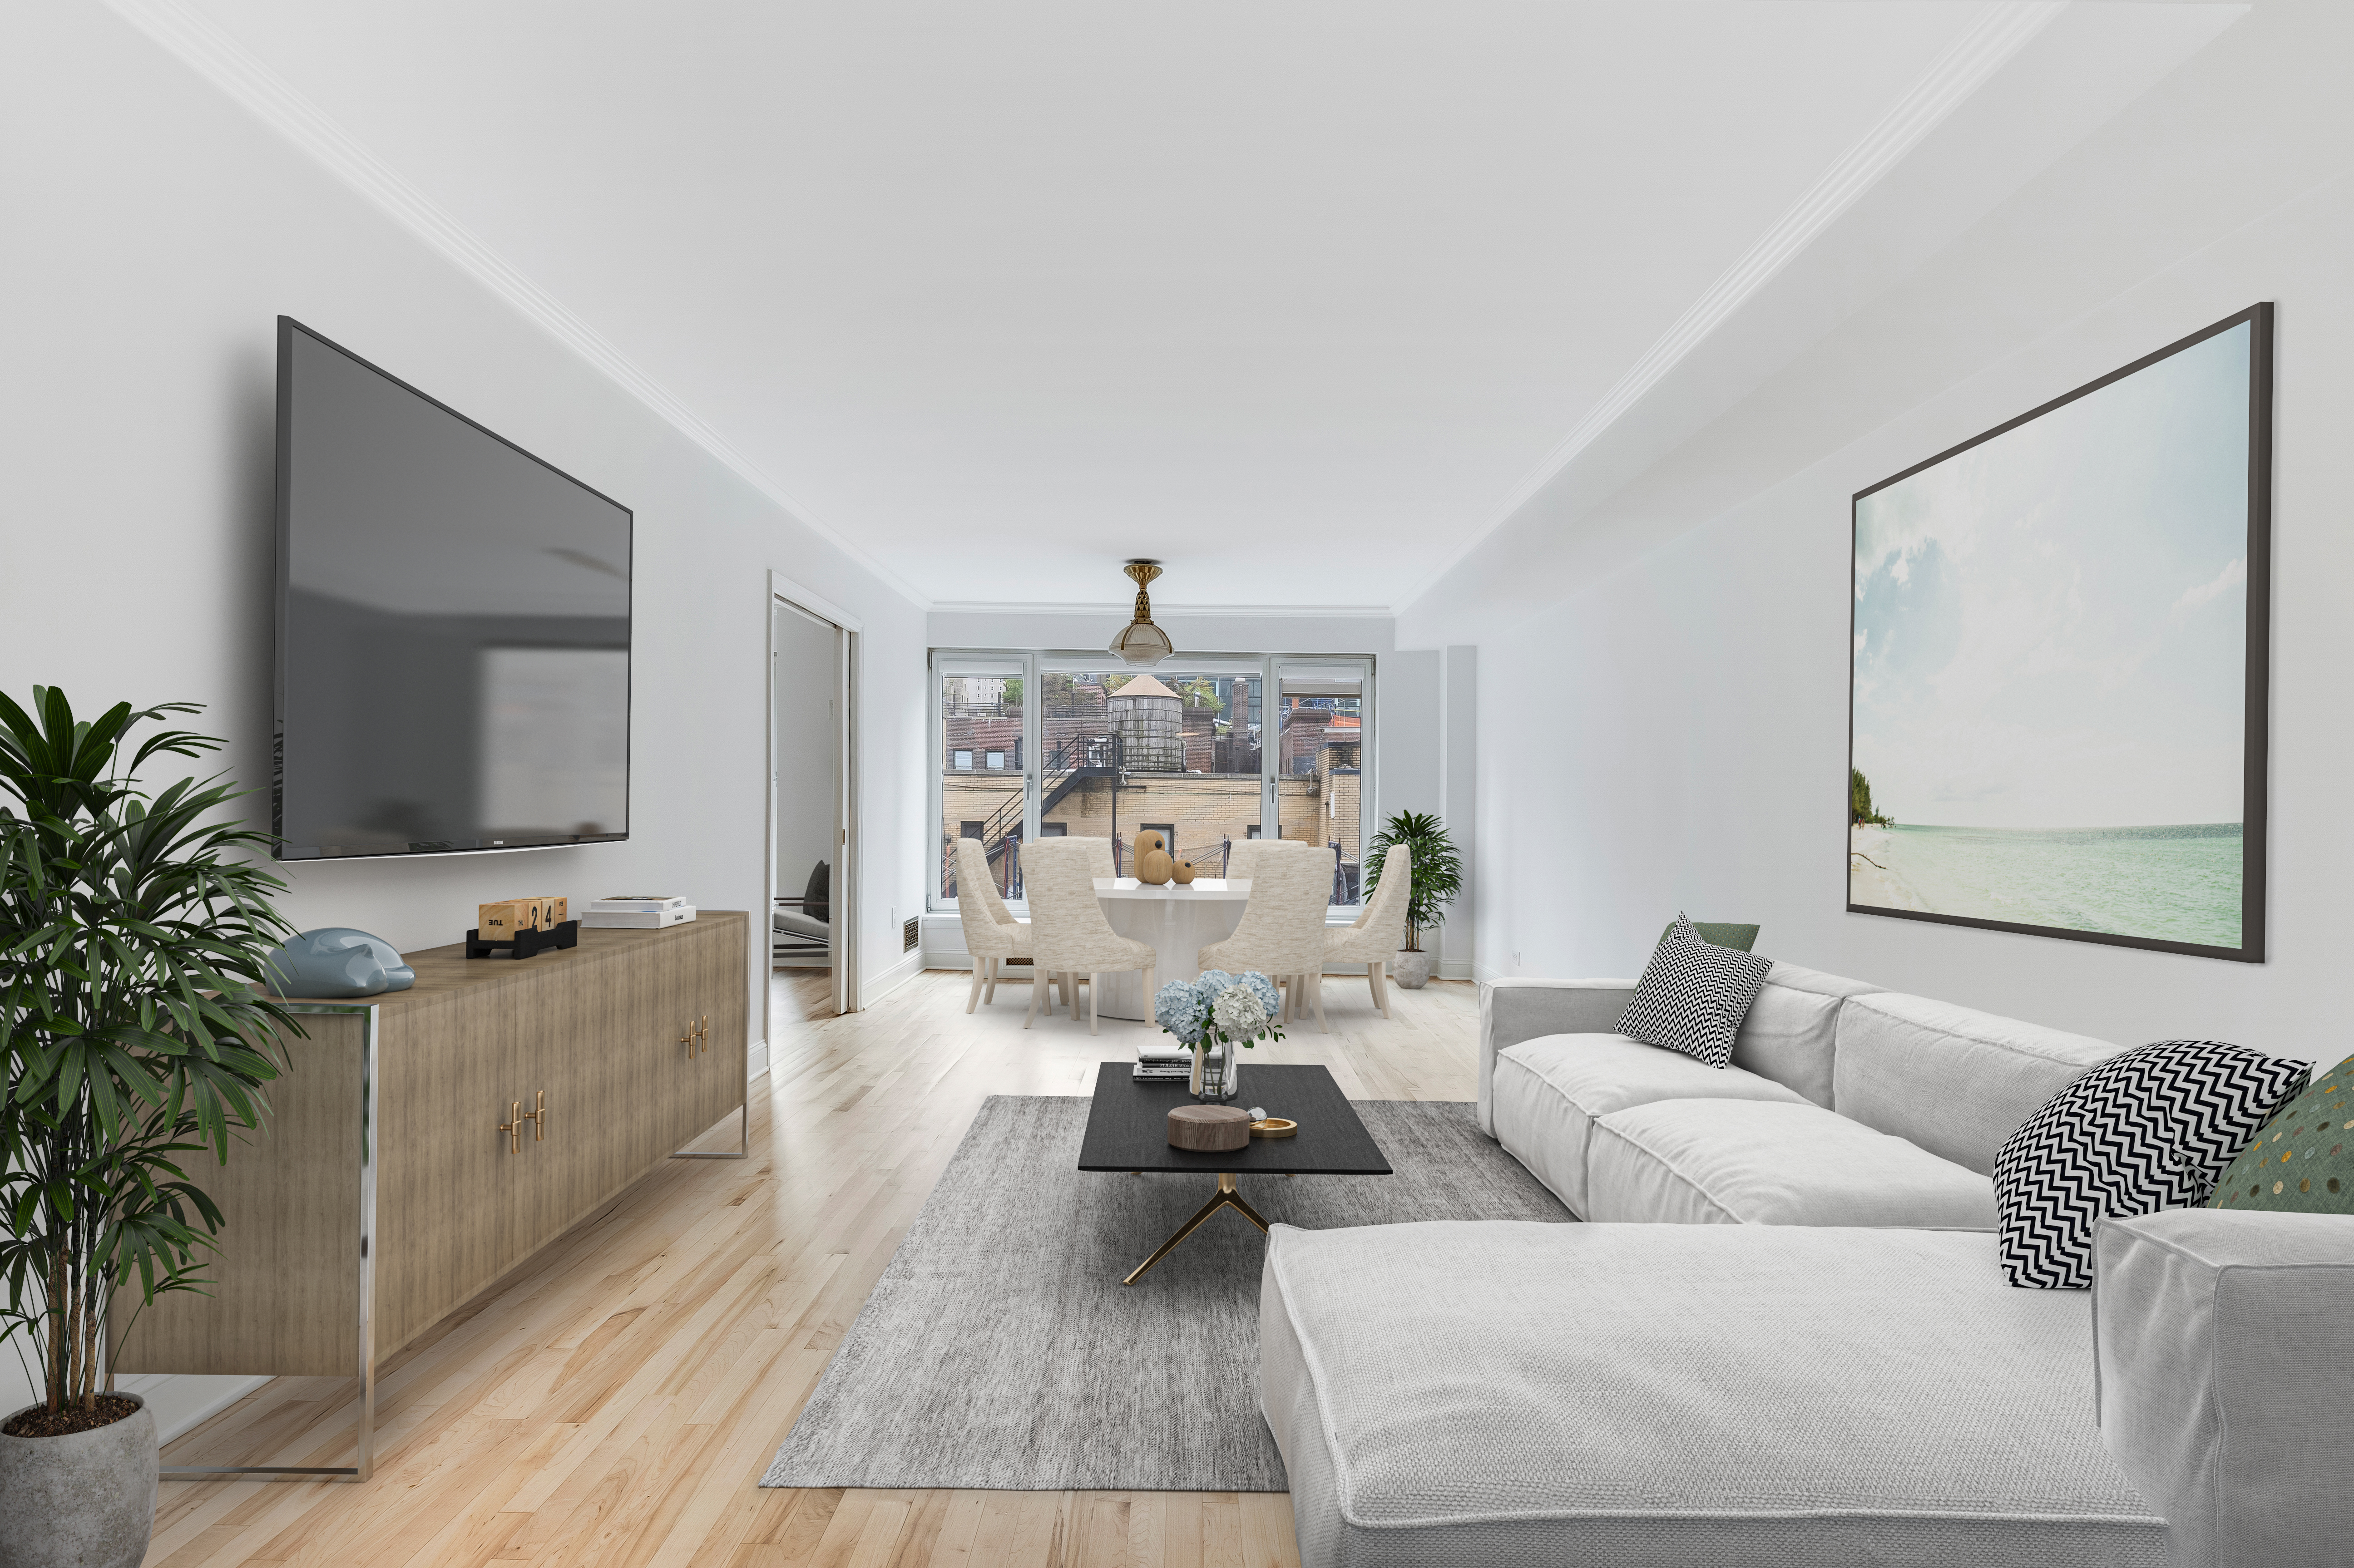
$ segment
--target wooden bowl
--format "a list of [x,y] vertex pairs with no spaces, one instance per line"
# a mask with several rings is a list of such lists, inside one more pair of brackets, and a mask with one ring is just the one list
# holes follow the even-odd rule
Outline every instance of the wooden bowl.
[[1254,1138],[1277,1139],[1292,1137],[1298,1132],[1298,1121],[1288,1118],[1270,1117],[1250,1123],[1250,1133]]
[[1168,1112],[1168,1143],[1173,1147],[1198,1151],[1232,1151],[1246,1147],[1252,1135],[1252,1120],[1248,1112],[1236,1107],[1202,1104],[1181,1105]]

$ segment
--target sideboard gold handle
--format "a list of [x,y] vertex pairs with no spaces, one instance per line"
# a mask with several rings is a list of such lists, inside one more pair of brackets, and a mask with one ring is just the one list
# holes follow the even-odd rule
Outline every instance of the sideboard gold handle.
[[545,1141],[546,1114],[546,1091],[542,1089],[535,1092],[535,1109],[522,1119],[529,1119],[535,1122],[535,1141]]
[[695,1032],[691,1022],[685,1026],[685,1033],[682,1035],[680,1043],[685,1049],[685,1055],[691,1059],[695,1054]]
[[704,1015],[698,1019],[695,1032],[699,1040],[701,1052],[707,1054],[708,1048],[707,1015]]
[[511,1153],[519,1153],[520,1146],[519,1136],[520,1125],[524,1118],[520,1112],[520,1100],[511,1101],[510,1120],[498,1125],[497,1130],[510,1134]]

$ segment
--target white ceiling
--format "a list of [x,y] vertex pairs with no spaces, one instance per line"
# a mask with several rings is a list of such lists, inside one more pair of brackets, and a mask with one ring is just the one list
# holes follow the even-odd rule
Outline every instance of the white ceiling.
[[[293,0],[196,0],[200,12],[628,357],[811,514],[935,604],[1115,604],[1125,556],[1164,558],[1159,604],[1395,606],[1524,497],[1649,349],[1937,67],[1951,45],[2022,6],[1902,0],[1755,0],[1466,6],[1328,4],[920,5],[439,0],[363,7]],[[348,344],[399,373],[399,344]]]

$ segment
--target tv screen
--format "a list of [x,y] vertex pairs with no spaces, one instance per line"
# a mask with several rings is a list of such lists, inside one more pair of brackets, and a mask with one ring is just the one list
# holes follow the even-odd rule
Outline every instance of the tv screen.
[[294,321],[279,318],[277,758],[273,811],[281,860],[507,850],[627,838],[632,513]]

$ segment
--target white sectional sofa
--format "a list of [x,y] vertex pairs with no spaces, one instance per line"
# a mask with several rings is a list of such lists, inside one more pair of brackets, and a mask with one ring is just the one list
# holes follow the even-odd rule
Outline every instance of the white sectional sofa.
[[[1777,963],[1723,1070],[1616,1034],[1632,981],[1500,981],[1483,990],[1479,1121],[1589,1224],[1435,1224],[1271,1234],[1261,1286],[1261,1405],[1287,1464],[1305,1568],[1608,1564],[1610,1568],[1815,1568],[1815,1564],[2145,1568],[2345,1562],[2334,1445],[2299,1468],[2241,1435],[2266,1402],[2354,1403],[2354,1358],[2316,1361],[2310,1349],[2349,1347],[2342,1302],[2354,1283],[2354,1220],[2195,1210],[2105,1224],[2094,1292],[2012,1289],[1999,1266],[1990,1171],[1999,1145],[2044,1099],[2118,1046]],[[2289,1298],[2327,1321],[2322,1341],[2277,1330],[2273,1309]],[[2105,1444],[2096,1409],[2133,1424]]]
[[1718,1069],[1616,1033],[1636,982],[1501,980],[1483,989],[1479,1109],[1481,1125],[1584,1220],[1605,1222],[1730,1223],[1989,1229],[1996,1224],[1991,1172],[2001,1141],[2048,1097],[2120,1046],[1776,962],[1736,1039],[1731,1065]]

